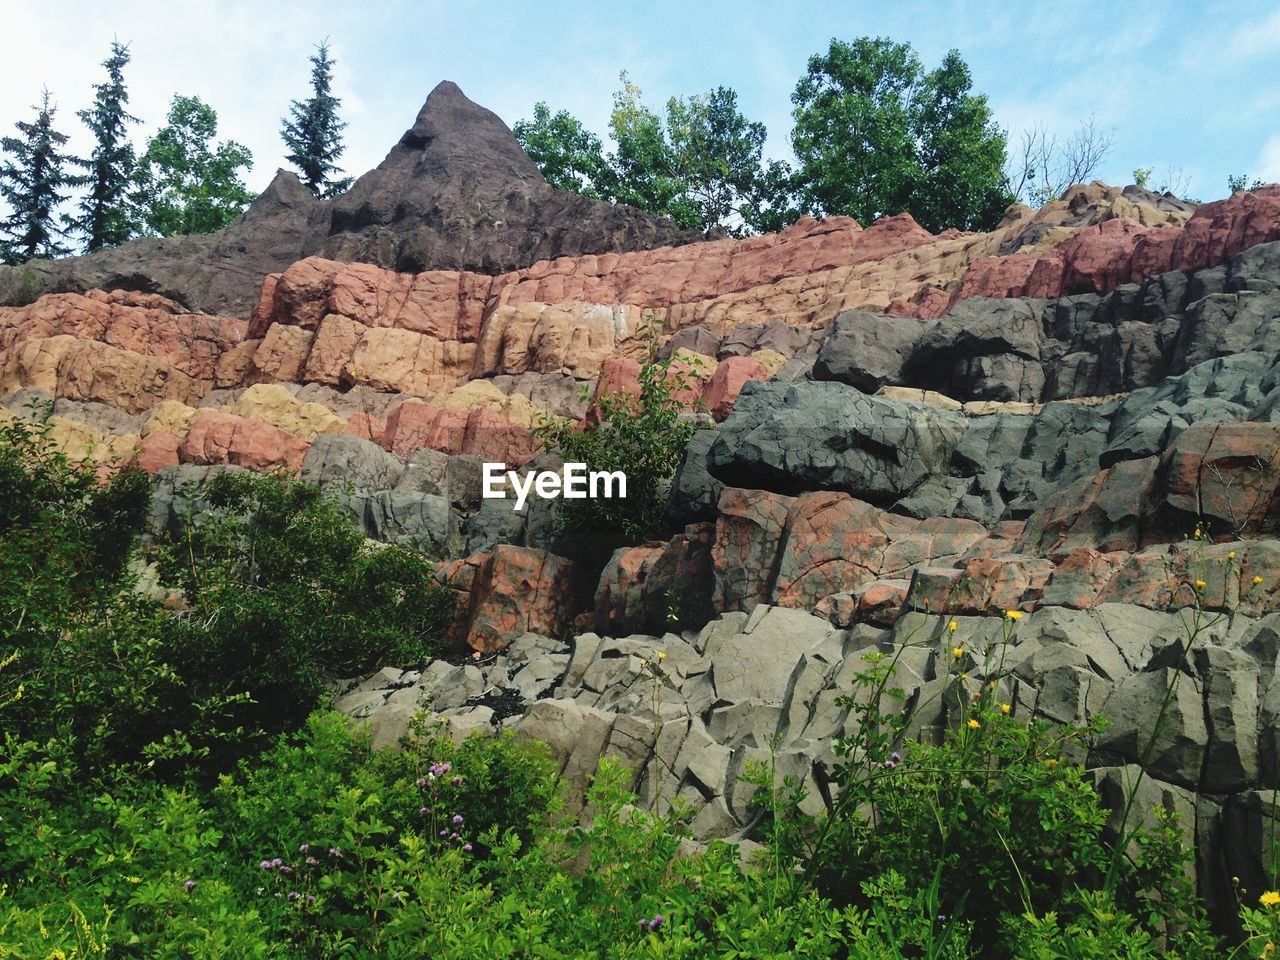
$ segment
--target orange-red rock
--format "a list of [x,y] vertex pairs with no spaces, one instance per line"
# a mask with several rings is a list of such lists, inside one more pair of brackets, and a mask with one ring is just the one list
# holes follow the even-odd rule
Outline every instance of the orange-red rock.
[[728,416],[743,386],[749,381],[767,379],[768,374],[763,364],[749,357],[729,357],[720,363],[706,385],[702,398],[705,407],[715,420],[722,421]]
[[178,452],[182,462],[197,464],[230,464],[264,472],[282,468],[297,472],[310,445],[289,433],[264,423],[214,409],[205,409],[192,422]]
[[440,565],[436,571],[438,579],[452,587],[457,597],[452,634],[458,646],[485,652],[500,650],[512,639],[527,631],[558,638],[572,614],[571,604],[573,569],[572,562],[543,550],[500,544],[490,551]]
[[151,431],[140,439],[136,453],[127,463],[135,465],[153,475],[162,468],[178,465],[181,461],[180,452],[183,442],[183,438],[162,427]]
[[409,457],[415,449],[428,448],[452,454],[474,454],[487,461],[502,462],[514,467],[524,463],[534,455],[535,445],[530,432],[490,410],[445,408],[423,403],[404,403],[392,410],[387,419],[382,441],[383,448],[402,457]]

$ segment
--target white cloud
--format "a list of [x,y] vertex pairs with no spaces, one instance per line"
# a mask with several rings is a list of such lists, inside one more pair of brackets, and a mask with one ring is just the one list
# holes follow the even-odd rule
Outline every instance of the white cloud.
[[1224,55],[1224,60],[1237,62],[1265,55],[1272,58],[1280,44],[1280,10],[1276,10],[1262,19],[1247,23],[1238,28],[1230,39]]
[[1258,169],[1256,174],[1250,173],[1268,183],[1280,182],[1280,135],[1273,135],[1263,146],[1258,162]]

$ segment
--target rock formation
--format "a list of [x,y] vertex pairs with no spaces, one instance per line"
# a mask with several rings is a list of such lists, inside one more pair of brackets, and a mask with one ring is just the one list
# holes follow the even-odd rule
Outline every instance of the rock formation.
[[[1016,715],[1068,723],[1106,714],[1113,722],[1084,759],[1110,803],[1137,788],[1140,810],[1175,809],[1197,850],[1201,892],[1225,905],[1233,874],[1252,890],[1262,880],[1269,791],[1277,788],[1276,674],[1280,644],[1280,186],[1197,207],[1133,187],[1081,186],[1037,211],[1015,206],[991,234],[929,234],[904,215],[864,226],[847,219],[805,220],[774,236],[657,246],[684,238],[635,214],[550,191],[494,118],[443,86],[386,161],[331,204],[312,200],[284,178],[225,236],[167,244],[152,240],[48,268],[69,291],[0,311],[0,395],[8,416],[47,401],[55,443],[110,470],[132,461],[155,475],[154,523],[173,528],[186,490],[222,470],[287,468],[330,490],[371,537],[424,549],[458,596],[454,659],[394,667],[340,685],[338,707],[371,723],[377,743],[392,744],[419,708],[450,717],[457,735],[506,727],[551,742],[575,804],[601,755],[623,757],[645,802],[687,801],[700,838],[749,836],[753,817],[741,772],[777,741],[779,770],[809,785],[853,720],[839,700],[870,651],[898,652],[902,685],[916,736],[936,737],[958,706],[933,698],[961,645],[974,678],[993,675]],[[617,551],[600,570],[561,556],[552,503],[536,499],[523,511],[480,495],[482,460],[501,460],[524,471],[558,466],[532,435],[544,417],[591,421],[602,390],[630,390],[650,349],[690,375],[682,397],[700,424],[671,486],[666,538]],[[1182,677],[1152,752],[1143,755],[1173,675]],[[1183,614],[1194,606],[1209,624],[1186,651]]]
[[444,81],[431,92],[415,121],[376,169],[359,178],[346,193],[332,200],[315,199],[292,172],[281,171],[238,221],[212,235],[138,240],[110,250],[54,262],[36,261],[22,268],[0,268],[0,304],[31,290],[81,292],[96,288],[156,292],[194,311],[247,313],[264,276],[313,254],[411,272],[437,268],[501,272],[550,257],[618,252],[695,239],[668,221],[656,220],[635,209],[596,202],[549,187],[500,118],[469,100],[455,84]]

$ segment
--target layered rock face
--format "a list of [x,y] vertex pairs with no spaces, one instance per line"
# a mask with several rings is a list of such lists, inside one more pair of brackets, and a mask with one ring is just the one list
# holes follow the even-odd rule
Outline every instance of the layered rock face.
[[[327,208],[323,240],[257,263],[258,278],[210,299],[120,289],[47,295],[27,307],[0,309],[0,393],[10,416],[41,399],[52,403],[54,441],[110,470],[132,461],[155,474],[154,523],[176,525],[184,490],[220,470],[287,470],[330,489],[369,536],[426,550],[457,595],[456,658],[350,680],[337,704],[373,725],[378,743],[393,743],[418,708],[445,714],[460,734],[508,727],[552,743],[575,803],[601,755],[626,759],[647,803],[689,802],[699,837],[750,836],[750,789],[737,778],[776,741],[781,773],[793,773],[820,805],[821,770],[853,720],[839,701],[872,651],[899,653],[899,681],[915,714],[912,735],[935,738],[961,707],[933,696],[956,667],[950,650],[959,642],[974,680],[995,680],[1017,715],[1068,723],[1106,714],[1113,723],[1084,759],[1110,801],[1138,789],[1140,810],[1175,809],[1200,852],[1200,883],[1207,897],[1229,897],[1229,876],[1261,882],[1269,791],[1276,788],[1275,704],[1280,548],[1280,186],[1197,207],[1131,187],[1081,186],[1038,211],[1014,207],[993,233],[930,235],[904,215],[864,227],[848,219],[804,220],[778,235],[621,251],[672,239],[618,211],[595,219],[585,200],[546,197],[494,128],[480,124],[474,147],[502,176],[454,185],[473,213],[437,224],[435,188],[464,158],[450,134],[478,109],[444,90],[383,165]],[[671,486],[666,538],[615,552],[602,571],[562,557],[552,502],[534,499],[524,511],[481,495],[482,462],[499,460],[523,471],[557,468],[534,434],[544,417],[594,421],[601,392],[630,390],[651,351],[689,375],[680,395],[700,424]],[[502,242],[494,230],[546,217],[536,234]],[[575,248],[575,235],[601,252],[536,260]],[[1205,625],[1187,645],[1188,610]]]

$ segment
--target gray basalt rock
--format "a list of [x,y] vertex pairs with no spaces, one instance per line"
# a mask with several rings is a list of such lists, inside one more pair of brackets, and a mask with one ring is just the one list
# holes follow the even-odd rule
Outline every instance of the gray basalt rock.
[[395,488],[400,482],[405,472],[404,461],[370,441],[359,437],[328,434],[321,434],[313,441],[304,458],[299,478],[305,482],[324,486],[330,484],[349,485],[354,492],[362,493]]
[[730,417],[722,424],[707,456],[708,473],[726,485],[789,492],[819,489],[842,490],[874,504],[889,504],[907,495],[933,474],[945,473],[952,454],[966,427],[963,417],[921,404],[883,400],[838,383],[800,383],[787,385],[753,382],[746,385]]
[[884,385],[902,383],[904,366],[911,358],[924,331],[933,325],[931,321],[906,317],[899,317],[859,310],[849,310],[839,315],[821,347],[814,366],[813,380],[836,381],[847,384],[867,393],[873,393]]

